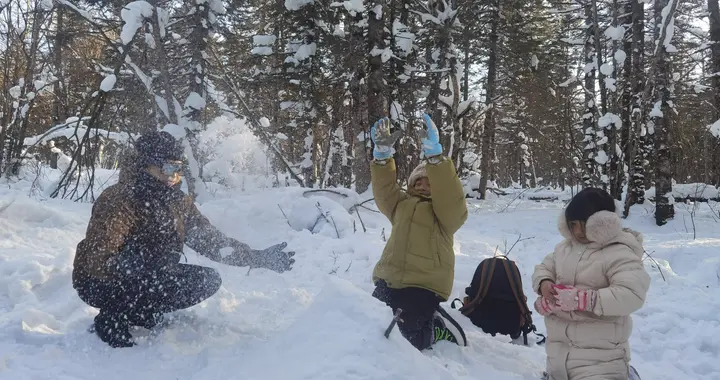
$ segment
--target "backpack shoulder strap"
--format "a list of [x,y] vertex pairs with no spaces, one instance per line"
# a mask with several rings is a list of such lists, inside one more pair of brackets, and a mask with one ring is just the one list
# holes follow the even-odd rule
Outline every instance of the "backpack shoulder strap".
[[479,286],[476,295],[471,301],[459,309],[466,316],[470,314],[474,309],[483,299],[487,294],[494,271],[497,259],[491,259],[483,260],[480,265],[480,277]]
[[518,305],[524,314],[529,311],[524,294],[522,287],[522,282],[520,274],[518,269],[511,267],[509,260],[503,260],[503,265],[506,272],[507,276],[510,286],[515,298]]
[[527,305],[527,300],[522,289],[522,280],[517,266],[513,267],[512,268],[509,260],[503,260],[503,265],[506,272],[511,289],[514,295],[522,314],[521,323],[521,327],[525,345],[528,345],[527,335],[529,332],[534,331],[535,327],[532,323],[531,316],[531,312]]

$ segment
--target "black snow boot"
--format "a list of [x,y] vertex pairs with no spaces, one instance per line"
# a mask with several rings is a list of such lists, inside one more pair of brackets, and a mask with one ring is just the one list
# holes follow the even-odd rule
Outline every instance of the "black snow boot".
[[129,331],[130,326],[127,320],[116,314],[111,314],[105,311],[101,310],[99,314],[95,317],[93,329],[96,334],[102,341],[115,348],[126,347],[133,347],[135,344]]
[[467,346],[467,340],[464,331],[457,321],[454,320],[442,307],[438,305],[433,318],[434,337],[433,342],[437,342],[441,340],[446,340],[457,344],[460,346]]

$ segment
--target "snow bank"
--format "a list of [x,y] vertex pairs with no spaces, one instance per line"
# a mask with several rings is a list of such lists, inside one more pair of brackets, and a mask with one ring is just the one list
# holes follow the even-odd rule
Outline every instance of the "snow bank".
[[[700,183],[691,183],[689,184],[673,184],[672,195],[675,199],[687,198],[720,199],[720,191],[716,186]],[[646,198],[654,198],[656,193],[656,187],[652,187],[645,192]]]
[[[25,196],[30,195],[38,196],[43,199],[49,198],[56,188],[70,164],[71,158],[54,147],[59,152],[58,163],[58,169],[53,169],[46,165],[33,160],[25,160],[22,165],[18,177],[2,178],[0,182],[11,186],[15,191],[22,192]],[[114,169],[96,169],[94,174],[93,189],[93,193],[96,198],[102,190],[117,182],[119,171]],[[74,173],[72,178],[74,178],[72,185],[69,189],[70,191],[78,182],[80,193],[84,192],[89,183],[90,175],[87,171],[83,170],[80,174]]]
[[291,227],[296,231],[307,230],[313,233],[335,238],[342,238],[352,233],[353,223],[350,215],[346,209],[339,204],[329,199],[325,198],[308,199],[304,198],[294,203],[293,207],[288,216],[288,221]]

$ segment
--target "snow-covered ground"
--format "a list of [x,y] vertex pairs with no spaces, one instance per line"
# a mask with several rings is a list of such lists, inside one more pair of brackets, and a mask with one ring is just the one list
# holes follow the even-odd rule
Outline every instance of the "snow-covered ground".
[[[395,331],[388,340],[382,334],[391,319],[391,311],[372,297],[371,271],[383,248],[383,234],[389,235],[391,225],[379,214],[360,208],[365,233],[357,214],[344,211],[365,197],[342,197],[332,193],[305,194],[298,188],[266,189],[229,193],[219,192],[198,206],[222,231],[260,249],[284,240],[296,254],[295,270],[284,274],[224,266],[205,259],[186,248],[189,261],[218,268],[223,277],[223,287],[214,297],[191,309],[178,313],[174,322],[154,336],[138,330],[141,345],[130,349],[111,349],[87,331],[97,310],[83,304],[72,289],[70,277],[76,244],[83,238],[92,205],[42,197],[42,192],[31,192],[26,182],[0,188],[0,379],[24,380],[45,379],[198,379],[335,379],[539,379],[544,367],[544,348],[508,345],[509,338],[485,335],[455,310],[449,310],[465,328],[471,346],[463,348],[443,342],[430,351],[419,353]],[[678,204],[676,219],[663,228],[654,226],[651,206],[635,206],[626,225],[644,233],[646,249],[658,263],[646,258],[646,267],[653,279],[646,305],[636,314],[632,345],[633,364],[645,380],[720,379],[720,224],[706,203],[694,209]],[[555,222],[563,202],[536,202],[507,196],[485,202],[471,201],[469,220],[456,236],[456,275],[453,297],[462,297],[478,262],[520,239],[509,255],[518,262],[530,304],[536,299],[528,285],[532,270],[560,239]],[[544,321],[535,314],[535,324],[544,332]],[[319,208],[330,214],[317,224]]]

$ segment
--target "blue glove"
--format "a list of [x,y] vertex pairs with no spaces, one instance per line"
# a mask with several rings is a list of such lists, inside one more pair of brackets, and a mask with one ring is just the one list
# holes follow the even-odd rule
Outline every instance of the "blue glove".
[[371,138],[374,144],[373,156],[377,160],[386,160],[392,157],[395,152],[393,146],[402,134],[401,130],[390,134],[391,121],[386,117],[375,122],[371,130]]
[[439,141],[439,132],[435,124],[432,120],[429,115],[425,114],[423,116],[426,126],[426,130],[420,131],[423,151],[425,158],[441,155],[443,150],[441,145]]

